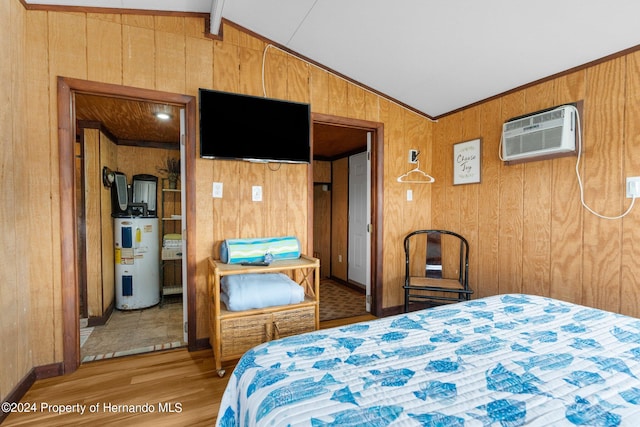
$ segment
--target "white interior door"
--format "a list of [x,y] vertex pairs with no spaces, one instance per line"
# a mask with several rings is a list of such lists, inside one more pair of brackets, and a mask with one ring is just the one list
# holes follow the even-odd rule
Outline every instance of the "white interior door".
[[366,290],[366,311],[370,313],[371,309],[371,242],[372,223],[371,212],[371,179],[372,175],[371,160],[372,132],[367,132],[367,139],[366,178],[367,179],[366,188],[366,219],[367,223],[366,227],[367,231],[366,244],[366,284],[365,282]]
[[180,154],[181,176],[180,178],[181,200],[182,254],[181,262],[182,280],[183,321],[183,341],[188,343],[188,312],[187,271],[186,232],[187,228],[186,217],[186,199],[185,194],[186,192],[184,174],[185,176],[185,146],[186,124],[186,114],[185,109],[180,109]]
[[369,224],[369,216],[368,166],[368,151],[349,157],[349,222],[348,226],[349,230],[348,255],[348,279],[367,287],[368,283],[369,261],[370,258],[367,250],[369,238],[368,228]]

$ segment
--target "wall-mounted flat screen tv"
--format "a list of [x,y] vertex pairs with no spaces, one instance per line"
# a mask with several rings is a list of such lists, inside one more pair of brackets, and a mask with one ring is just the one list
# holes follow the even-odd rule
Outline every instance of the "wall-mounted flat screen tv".
[[268,162],[310,163],[310,106],[307,104],[205,89],[199,89],[200,111],[200,158],[225,159]]

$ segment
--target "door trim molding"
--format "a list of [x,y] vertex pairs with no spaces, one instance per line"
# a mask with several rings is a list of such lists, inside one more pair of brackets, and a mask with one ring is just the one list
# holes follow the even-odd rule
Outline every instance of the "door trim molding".
[[63,374],[75,371],[80,364],[79,327],[79,315],[77,293],[78,282],[77,277],[76,247],[75,182],[74,154],[75,132],[75,106],[73,95],[77,92],[155,102],[170,103],[181,106],[186,110],[186,136],[185,141],[186,165],[184,174],[186,194],[187,236],[186,240],[187,258],[187,278],[186,289],[188,301],[188,346],[190,351],[197,348],[196,338],[195,237],[195,185],[190,185],[195,182],[196,131],[196,99],[192,96],[63,77],[58,77],[58,136],[60,192],[60,246],[63,341]]
[[[371,158],[371,215],[373,231],[371,238],[371,314],[378,317],[382,316],[383,276],[382,255],[383,231],[383,198],[384,194],[383,178],[384,170],[383,166],[384,146],[384,123],[318,113],[312,113],[312,124],[323,124],[362,129],[372,133]],[[313,161],[309,169],[309,215],[311,219],[308,226],[309,246],[312,251],[313,245]],[[313,154],[313,137],[311,149]]]

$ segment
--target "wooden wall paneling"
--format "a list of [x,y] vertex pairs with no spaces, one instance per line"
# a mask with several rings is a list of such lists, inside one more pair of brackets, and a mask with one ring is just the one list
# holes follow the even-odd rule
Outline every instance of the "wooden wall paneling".
[[265,70],[264,81],[266,97],[270,98],[283,99],[287,99],[287,71],[288,55],[281,51],[270,47],[267,52],[265,58]]
[[[552,173],[551,210],[550,253],[550,288],[549,292],[551,297],[575,303],[581,303],[582,299],[583,245],[583,238],[582,234],[584,210],[581,205],[577,178],[575,172],[576,157],[566,157],[553,160]],[[585,93],[585,71],[581,71],[559,78],[555,83],[557,105],[584,99]],[[580,120],[584,126],[584,115]]]
[[[228,25],[224,24],[224,32],[223,36],[225,40],[233,42],[238,44],[238,46],[251,49],[259,52],[262,54],[266,45],[265,41],[257,37],[252,34],[242,31],[233,27],[233,25]],[[227,34],[230,32],[232,34]]]
[[310,91],[310,66],[298,59],[288,55],[287,60],[287,99],[297,102],[306,103],[310,103],[311,96]]
[[[624,118],[624,58],[619,58],[590,68],[587,72],[587,84],[588,92],[585,98],[585,113],[587,124],[584,135],[583,180],[585,201],[592,209],[601,214],[612,216],[620,214],[625,208],[622,152],[624,141],[624,127],[620,126]],[[620,306],[620,299],[621,221],[608,221],[587,213],[584,218],[584,240],[585,244],[584,259],[584,285],[583,304],[618,312]]]
[[49,47],[50,68],[52,76],[61,76],[85,79],[87,78],[87,70],[86,66],[87,62],[86,17],[84,13],[49,13]]
[[[223,181],[220,176],[214,176],[215,164],[220,161],[199,158],[194,162],[197,172],[195,182],[196,187],[195,208],[197,215],[197,236],[195,243],[196,275],[195,279],[196,295],[196,332],[197,338],[208,337],[209,325],[209,303],[207,283],[208,265],[208,258],[212,256],[219,259],[219,245],[222,231],[220,210],[225,202],[231,198],[229,180]],[[223,182],[223,195],[226,199],[212,199],[212,182]]]
[[289,203],[290,193],[296,193],[296,189],[291,187],[292,183],[288,179],[290,172],[289,164],[264,164],[264,185],[263,192],[265,211],[263,216],[265,221],[265,232],[269,235],[255,237],[282,236],[288,235],[288,223],[290,219],[289,215],[283,215],[283,212],[289,212]]
[[[217,248],[222,240],[229,238],[238,238],[243,237],[240,222],[238,218],[242,204],[246,203],[246,199],[240,197],[243,183],[247,179],[241,175],[240,168],[240,162],[223,160],[207,160],[213,169],[213,181],[223,183],[223,199],[214,199],[213,204],[213,216],[214,244]],[[219,252],[217,249],[214,254],[219,258]],[[208,188],[212,184],[207,184]]]
[[[621,302],[620,311],[624,314],[640,318],[640,308],[637,303],[640,299],[640,287],[636,285],[640,282],[640,262],[638,255],[640,251],[640,230],[637,226],[640,218],[640,211],[634,204],[634,210],[622,221],[623,231],[621,270]],[[624,132],[625,137],[623,157],[625,176],[640,176],[640,160],[636,154],[640,149],[640,124],[638,120],[630,119],[640,117],[640,52],[636,52],[627,56],[626,63],[626,87],[625,91],[627,95],[625,109],[626,124]],[[629,203],[631,199],[625,199],[625,203]]]
[[[265,218],[268,208],[264,206],[269,204],[269,199],[270,195],[265,192],[265,165],[246,162],[240,162],[239,166],[241,181],[240,191],[238,194],[240,198],[240,209],[238,218],[241,238],[252,238],[265,236],[267,230]],[[252,201],[252,186],[261,186],[263,201]]]
[[331,275],[340,279],[347,280],[347,223],[348,201],[348,158],[343,158],[333,162],[332,173],[332,194],[331,207],[332,211],[331,248]]
[[447,127],[448,140],[446,145],[442,167],[444,172],[442,178],[445,183],[447,189],[444,194],[445,198],[444,203],[447,214],[445,218],[444,228],[455,231],[460,231],[461,212],[462,194],[464,190],[464,185],[453,185],[453,145],[463,141],[463,129],[460,123],[463,113],[461,112],[454,116],[456,120],[448,120],[442,123]]
[[329,74],[325,71],[311,65],[310,70],[310,84],[311,88],[310,93],[310,101],[312,105],[313,112],[315,113],[330,114],[329,105]]
[[122,79],[123,85],[128,86],[152,89],[156,88],[155,73],[155,34],[152,28],[138,26],[129,24],[132,20],[130,15],[125,17],[123,15],[122,40]]
[[[185,56],[186,64],[185,83],[185,89],[187,93],[197,96],[198,88],[206,88],[211,89],[213,86],[213,41],[209,39],[187,36],[185,42]],[[198,134],[196,141],[199,148],[199,125],[196,130]],[[197,121],[199,122],[199,112]],[[199,99],[197,101],[199,106]]]
[[439,124],[443,129],[445,138],[440,142],[438,162],[439,162],[436,180],[440,181],[442,185],[442,191],[438,194],[441,198],[439,202],[444,215],[439,218],[441,222],[434,224],[434,228],[440,228],[455,231],[460,231],[461,186],[453,186],[453,145],[462,141],[462,128],[460,125],[461,112],[440,121]]
[[56,203],[51,195],[57,193],[58,177],[53,174],[52,166],[57,156],[57,148],[51,143],[49,123],[53,123],[49,103],[42,101],[51,99],[50,90],[55,91],[51,85],[48,70],[49,53],[48,48],[48,17],[46,12],[29,11],[26,15],[25,79],[29,88],[25,109],[31,114],[25,114],[26,141],[30,141],[29,148],[30,153],[29,168],[40,173],[31,173],[27,175],[28,187],[40,189],[29,195],[29,201],[35,208],[30,210],[30,241],[38,240],[38,244],[30,246],[29,257],[31,265],[41,268],[30,268],[29,283],[51,284],[49,287],[31,286],[31,330],[40,332],[32,335],[31,349],[34,366],[52,363],[56,345],[55,314],[60,308],[53,303],[55,293],[60,291],[60,281],[59,266],[55,261],[58,256],[59,240],[55,235],[50,239],[42,239],[45,230],[54,230],[60,222]]
[[[12,42],[10,56],[15,61],[10,61],[12,78],[3,84],[10,86],[12,92],[10,106],[13,110],[12,127],[12,137],[14,144],[13,160],[17,166],[14,177],[15,204],[16,226],[16,254],[28,254],[34,240],[30,239],[31,220],[29,213],[33,206],[29,196],[39,190],[29,188],[27,180],[19,178],[33,173],[29,162],[31,155],[29,144],[25,143],[26,129],[24,125],[26,112],[27,86],[24,76],[25,72],[25,11],[19,4],[12,2],[10,11],[11,21],[10,29]],[[17,297],[14,303],[17,309],[16,318],[12,319],[17,326],[18,336],[14,338],[13,342],[16,347],[18,358],[14,366],[15,371],[12,375],[19,379],[25,373],[33,366],[30,352],[31,342],[30,315],[30,290],[31,284],[25,285],[23,279],[28,276],[31,269],[31,263],[28,256],[17,258]],[[9,123],[2,122],[3,127]]]
[[320,273],[322,278],[330,276],[331,256],[331,192],[328,185],[326,191],[323,185],[314,185],[314,199],[313,244],[313,256],[320,258]]
[[89,318],[102,316],[103,301],[102,274],[102,255],[101,232],[102,228],[101,211],[101,190],[102,184],[100,164],[100,131],[96,129],[84,129],[84,150],[82,154],[84,159],[84,186],[86,241],[85,255],[86,259],[87,305]]
[[[280,185],[286,188],[287,201],[286,208],[288,212],[286,226],[283,230],[283,234],[296,236],[300,242],[302,252],[309,254],[313,248],[309,246],[308,223],[312,218],[308,210],[309,193],[308,192],[309,187],[308,182],[309,177],[308,172],[308,165],[304,164],[292,164],[286,165],[286,182]],[[276,203],[271,206],[272,213],[276,214],[280,212],[281,207]]]
[[[209,164],[213,171],[213,181],[223,183],[223,198],[213,200],[214,255],[219,258],[219,245],[225,238],[242,238],[240,222],[238,218],[242,203],[246,203],[246,199],[241,199],[241,189],[244,179],[241,179],[240,168],[240,162],[221,160],[207,160],[203,162]],[[239,49],[237,45],[231,44],[237,31],[226,24],[223,29],[225,41],[214,41],[213,50],[213,89],[230,92],[239,92],[240,82],[240,70]]]
[[499,189],[502,165],[498,155],[501,138],[502,126],[496,118],[501,116],[501,100],[494,100],[481,105],[479,114],[480,126],[480,134],[482,138],[481,182],[478,193],[478,243],[476,256],[478,261],[476,267],[478,273],[476,282],[469,284],[474,291],[473,298],[481,298],[487,296],[499,294],[498,277],[499,216]]
[[431,169],[426,171],[435,178],[435,182],[431,186],[431,208],[432,212],[431,217],[431,224],[430,228],[442,227],[444,223],[447,214],[445,210],[445,192],[447,188],[445,181],[445,166],[447,150],[443,149],[445,145],[446,131],[446,127],[441,125],[442,121],[447,120],[446,116],[438,122],[432,129],[432,134],[433,144],[430,152],[421,154],[423,157],[428,156],[432,158],[431,165]]
[[[111,189],[100,185],[101,203],[101,236],[102,248],[101,252],[102,258],[102,288],[103,292],[102,299],[103,304],[102,313],[104,314],[106,311],[115,300],[115,272],[113,266],[115,265],[114,244],[114,235],[113,220],[111,216]],[[107,136],[101,133],[100,136],[100,161],[99,172],[101,177],[102,167],[106,166],[113,170],[117,164],[117,148],[114,142],[110,140]]]
[[331,183],[331,161],[313,161],[313,165],[314,171],[313,170],[314,179],[313,177],[314,182],[319,183]]
[[365,119],[370,121],[377,122],[381,122],[380,117],[380,97],[377,95],[366,90],[364,94],[365,112]]
[[[125,174],[130,185],[134,175],[139,174],[150,174],[158,177],[158,188],[164,175],[156,170],[165,164],[167,157],[179,158],[179,152],[174,150],[152,149],[144,147],[129,146],[123,145],[118,145],[116,149],[117,153],[117,170]],[[144,163],[139,160],[144,158]],[[160,202],[160,197],[157,201]]]
[[88,20],[99,20],[116,23],[121,24],[122,22],[122,15],[117,13],[113,14],[105,13],[92,13],[90,12],[85,14]]
[[[549,273],[551,220],[552,168],[553,163],[549,161],[537,161],[524,164],[523,211],[523,239],[522,254],[523,258],[522,269],[523,280],[522,286],[523,292],[538,295],[548,295],[550,291],[550,277]],[[555,105],[555,81],[550,81],[525,89],[525,108],[528,113],[551,107]]]
[[409,148],[405,143],[404,111],[395,104],[384,101],[382,116],[385,123],[385,139],[384,162],[385,202],[383,208],[383,217],[385,217],[383,243],[383,263],[384,267],[383,276],[384,287],[383,292],[383,308],[397,306],[403,303],[404,261],[403,239],[411,230],[412,225],[407,223],[407,204],[416,202],[406,201],[406,190],[410,188],[407,183],[397,183],[397,177],[414,168],[407,161]]
[[97,81],[116,84],[122,84],[123,69],[122,40],[122,25],[120,22],[119,15],[110,15],[115,18],[111,20],[104,19],[100,14],[88,14],[87,19],[87,51],[92,52],[100,52],[100,55],[88,55],[87,62],[87,75],[89,80]]
[[[127,26],[148,29],[154,30],[155,26],[155,20],[153,15],[137,14],[123,14],[121,17],[123,25]],[[123,52],[127,52],[124,49]]]
[[[195,242],[195,250],[196,268],[194,281],[196,290],[196,335],[198,339],[208,336],[209,326],[208,322],[209,314],[208,294],[206,278],[207,273],[209,256],[218,256],[215,241],[215,219],[214,202],[221,199],[212,199],[212,184],[215,180],[213,174],[215,161],[207,159],[199,159],[199,113],[196,113],[196,158],[194,165],[197,171],[195,175],[195,185],[197,189],[194,202],[198,218],[205,218],[196,224],[198,237]],[[185,91],[196,96],[199,88],[213,89],[214,61],[214,41],[201,35],[205,27],[201,19],[185,18],[185,59],[186,63],[185,72]],[[230,197],[228,185],[223,188],[223,196]]]
[[[0,97],[3,101],[0,105],[0,139],[3,143],[3,149],[0,155],[0,177],[5,188],[0,197],[0,222],[6,254],[5,265],[0,272],[0,337],[3,343],[13,342],[21,325],[17,301],[19,297],[18,272],[18,252],[16,216],[20,214],[16,212],[19,201],[15,178],[19,164],[14,161],[15,149],[18,142],[13,130],[20,128],[19,123],[21,110],[24,106],[20,105],[12,84],[3,84],[0,88]],[[11,82],[17,77],[13,68],[21,59],[14,50],[13,43],[19,42],[13,32],[18,30],[21,35],[25,29],[17,27],[12,15],[13,1],[4,0],[0,2],[0,13],[2,17],[0,28],[0,51],[5,59],[0,65],[0,77],[3,82]],[[29,350],[15,345],[3,345],[0,351],[0,358],[3,362],[0,368],[0,394],[3,398],[9,394],[22,375],[27,373],[20,371],[20,350]]]
[[193,38],[205,40],[212,44],[213,39],[207,36],[209,32],[208,28],[205,28],[205,18],[198,16],[185,16],[184,21],[185,35],[190,38]]
[[[55,13],[47,12],[49,36],[47,43],[49,58],[48,67],[50,89],[58,86],[57,76],[85,79],[87,74],[86,23],[85,13]],[[79,335],[64,335],[64,318],[78,318],[77,313],[70,313],[70,309],[78,310],[68,304],[65,312],[65,303],[70,302],[65,297],[71,290],[62,288],[62,277],[69,278],[75,273],[75,266],[66,266],[60,261],[75,252],[75,236],[62,236],[58,233],[53,233],[52,245],[53,251],[52,268],[55,279],[51,305],[53,305],[54,361],[64,360],[66,354],[70,356],[71,352],[64,352],[73,346],[79,345]],[[68,226],[73,229],[70,218],[61,216],[61,203],[65,195],[60,191],[68,192],[74,184],[66,178],[61,182],[58,169],[53,167],[51,178],[51,208],[53,231]],[[59,140],[58,128],[61,124],[58,115],[58,90],[49,89],[49,142],[52,146],[50,161],[52,165],[59,165],[61,151],[69,152],[72,147],[62,147],[57,144]],[[65,366],[69,369],[77,363],[68,357]],[[70,122],[68,126],[62,125],[62,129],[74,127]],[[61,250],[63,239],[65,243],[65,250]]]
[[229,23],[223,21],[222,26],[223,41],[226,43],[231,44],[236,46],[240,46],[241,40],[243,38],[241,34],[243,33],[240,29],[233,25]]
[[[463,194],[465,194],[464,186],[453,186],[453,145],[463,141],[463,121],[462,117],[463,111],[440,121],[438,125],[443,127],[445,136],[440,147],[441,153],[439,153],[437,175],[436,180],[440,180],[442,184],[442,191],[437,194],[441,197],[439,204],[439,208],[445,213],[439,217],[440,223],[434,222],[432,228],[449,230],[463,234],[461,228],[461,221],[463,206]],[[453,248],[443,242],[443,270],[447,272],[453,269],[453,260],[457,258],[451,256],[447,251],[451,252]]]
[[348,101],[348,83],[343,79],[332,74],[328,74],[328,80],[329,114],[337,116],[348,117],[350,116]]
[[[468,184],[460,186],[460,224],[458,232],[466,238],[469,244],[470,259],[469,260],[469,282],[474,284],[474,287],[478,282],[478,267],[479,263],[478,240],[478,226],[479,220],[478,216],[480,184]],[[473,107],[462,112],[462,130],[461,141],[469,141],[477,138],[481,138],[481,157],[490,154],[485,153],[484,141],[481,135],[480,128],[480,107]],[[480,159],[480,164],[482,168],[482,159]],[[482,179],[482,170],[481,168],[481,181]],[[453,163],[453,153],[451,162]]]
[[[414,166],[408,162],[408,153],[409,149],[416,149],[424,155],[419,156],[421,170],[428,171],[431,169],[431,157],[423,154],[431,152],[430,139],[431,135],[429,130],[427,121],[411,112],[405,112],[404,116],[405,130],[405,146],[408,147],[405,151],[404,161],[406,170],[411,170]],[[407,211],[405,212],[406,224],[412,230],[426,228],[431,222],[431,184],[400,184],[405,190],[405,201],[406,199],[406,190],[411,189],[413,193],[413,202],[406,202]],[[403,158],[402,153],[398,153],[398,159]],[[397,175],[402,175],[402,171]]]
[[[523,164],[503,166],[500,176],[499,225],[500,242],[499,247],[499,293],[522,292],[522,259],[523,195]],[[502,98],[502,122],[510,118],[524,113],[524,93],[521,91]]]
[[240,93],[256,96],[263,96],[263,91],[261,75],[262,63],[262,52],[256,50],[243,47],[238,48],[240,68],[239,69],[239,87]]
[[330,276],[331,254],[331,183],[331,162],[327,161],[313,161],[314,183],[326,183],[323,185],[313,185],[314,194],[313,215],[313,255],[320,259],[321,277],[326,277]]
[[365,90],[359,87],[352,84],[347,85],[347,104],[349,111],[349,116],[355,118],[366,120],[366,118]]
[[224,43],[216,40],[214,43],[213,68],[213,89],[230,92],[238,92],[239,88],[239,71],[240,67],[239,58],[239,51],[237,46],[228,43]]
[[181,16],[165,15],[153,15],[154,27],[156,33],[172,33],[181,36],[185,34],[185,18]]
[[186,38],[184,34],[184,18],[180,17],[156,16],[156,27],[160,26],[160,30],[156,29],[155,34],[155,59],[156,89],[170,92],[181,93],[185,93],[185,87],[186,59],[185,55],[186,45]]

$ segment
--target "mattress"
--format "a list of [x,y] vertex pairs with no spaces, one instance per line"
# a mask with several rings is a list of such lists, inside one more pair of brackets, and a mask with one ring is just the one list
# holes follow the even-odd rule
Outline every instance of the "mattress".
[[230,377],[220,405],[217,426],[273,425],[282,426],[366,425],[371,426],[558,426],[563,425],[640,426],[640,320],[538,296],[510,294],[474,300],[286,338],[262,344],[248,351],[239,361]]

